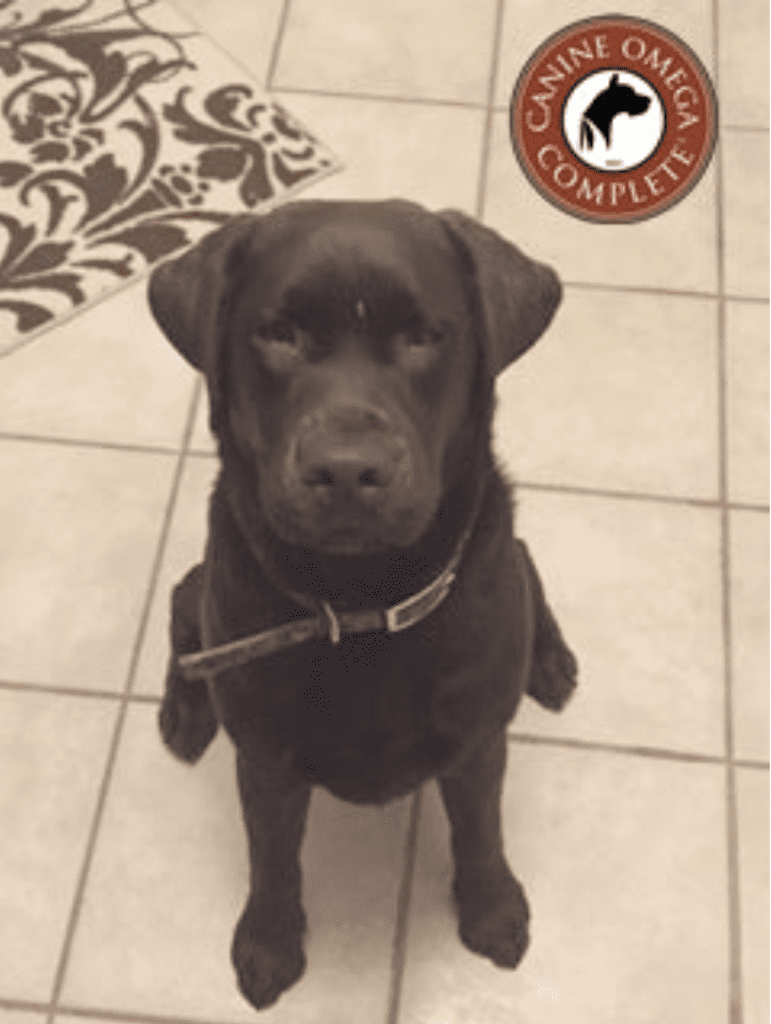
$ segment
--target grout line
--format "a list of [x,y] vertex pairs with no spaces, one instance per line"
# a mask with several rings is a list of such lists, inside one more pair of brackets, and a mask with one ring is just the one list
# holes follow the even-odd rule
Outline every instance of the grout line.
[[277,85],[272,92],[324,98],[421,106],[457,108],[475,111],[487,111],[487,103],[480,101],[474,101],[435,97],[407,96],[395,94],[363,93],[355,91],[328,89],[317,89],[303,86]]
[[735,768],[754,770],[768,771],[771,767],[768,761],[764,761],[760,759],[742,758],[736,758],[733,762]]
[[163,455],[178,457],[179,449],[172,446],[144,444],[84,438],[71,438],[59,436],[42,434],[37,435],[20,432],[8,432],[0,430],[0,441],[16,441],[26,443],[48,444],[141,454]]
[[273,91],[273,82],[277,69],[289,15],[291,0],[284,0],[275,36],[265,80],[265,86],[268,91]]
[[[723,143],[719,137],[715,150],[716,196],[716,246],[718,294],[717,312],[718,342],[718,457],[720,505],[722,624],[724,668],[724,736],[726,763],[725,769],[726,849],[727,856],[728,962],[728,1024],[742,1024],[743,1012],[741,929],[741,913],[739,879],[738,820],[735,767],[733,762],[735,754],[732,646],[730,539],[730,517],[728,507],[727,356],[725,276],[725,225]],[[714,83],[716,95],[720,95],[720,45],[718,0],[713,0],[712,9]]]
[[85,1020],[94,1019],[111,1021],[117,1024],[223,1024],[223,1020],[175,1016],[127,1010],[120,1010],[62,1005],[58,1007],[57,1013],[79,1017]]
[[43,695],[118,701],[126,699],[140,703],[160,703],[162,697],[149,694],[126,694],[120,691],[90,690],[82,688],[39,683],[34,683],[0,679],[0,691],[16,691]]
[[588,486],[552,483],[515,479],[513,491],[540,491],[614,500],[648,502],[679,506],[687,506],[705,509],[769,513],[769,505],[742,502],[722,501],[719,497],[713,499],[692,497],[685,495],[669,495],[652,492],[641,492],[595,488]]
[[50,1004],[46,1024],[54,1024],[78,925],[111,783],[113,777],[135,675],[169,533],[172,515],[179,491],[186,453],[194,426],[201,386],[200,378],[196,383],[190,403],[187,419],[158,540],[155,555],[123,693],[116,717],[113,734],[78,880],[51,992]]
[[768,126],[752,125],[720,124],[720,131],[729,131],[739,133],[745,133],[768,134],[770,130]]
[[[718,766],[724,765],[728,762],[724,755],[682,751],[631,744],[613,743],[601,741],[586,740],[570,737],[551,736],[531,733],[522,733],[514,730],[507,733],[508,742],[523,744],[626,756],[640,757],[657,760]],[[761,761],[754,767],[764,767]]]
[[489,169],[494,117],[493,110],[497,80],[503,18],[504,0],[497,0],[494,24],[492,49],[485,109],[485,118],[483,131],[475,212],[478,219],[483,220],[487,189],[487,181]]
[[680,297],[705,300],[715,300],[719,297],[716,292],[694,290],[690,289],[671,289],[653,286],[642,286],[586,281],[563,281],[563,287],[577,289],[616,292],[646,295],[657,297]]
[[398,1024],[404,970],[406,962],[409,914],[417,850],[417,839],[421,812],[422,788],[416,791],[412,799],[405,848],[402,882],[398,899],[391,965],[391,980],[385,1024]]
[[716,291],[702,291],[687,289],[672,289],[650,286],[642,286],[584,281],[563,281],[563,287],[568,288],[616,292],[656,296],[685,297],[684,298],[717,300],[724,299],[728,301],[754,303],[764,305],[769,305],[769,298],[762,296],[746,296],[735,294],[725,294],[721,295]]

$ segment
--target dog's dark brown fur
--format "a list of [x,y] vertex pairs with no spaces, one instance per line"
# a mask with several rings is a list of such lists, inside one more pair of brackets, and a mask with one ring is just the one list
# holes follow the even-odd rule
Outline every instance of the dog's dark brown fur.
[[[301,975],[304,965],[299,854],[312,784],[355,802],[386,802],[437,776],[450,821],[461,939],[501,966],[515,967],[527,945],[528,904],[504,857],[499,813],[508,724],[524,691],[556,711],[575,687],[576,665],[545,602],[537,573],[522,542],[514,539],[509,489],[493,462],[490,441],[494,375],[531,345],[546,327],[561,297],[556,276],[487,229],[456,212],[433,215],[409,203],[294,203],[262,218],[239,217],[188,254],[154,272],[150,292],[152,311],[176,348],[206,375],[222,467],[211,501],[206,558],[175,588],[172,613],[172,656],[161,714],[161,730],[169,748],[188,762],[200,757],[221,722],[236,745],[239,784],[250,847],[251,893],[231,951],[242,991],[255,1007],[267,1006]],[[328,601],[336,611],[389,606],[417,593],[443,571],[466,529],[470,531],[452,589],[439,608],[403,633],[375,632],[311,641],[204,681],[184,681],[176,657],[305,616],[310,604]]]

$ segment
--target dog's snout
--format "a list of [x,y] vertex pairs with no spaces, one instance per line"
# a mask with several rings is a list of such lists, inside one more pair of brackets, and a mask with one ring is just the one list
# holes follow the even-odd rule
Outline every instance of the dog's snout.
[[369,452],[356,449],[342,449],[338,451],[328,451],[320,452],[317,458],[310,458],[301,469],[303,483],[307,486],[317,488],[327,488],[331,491],[342,491],[353,493],[387,487],[393,478],[393,466],[382,458],[371,457]]
[[375,410],[345,407],[310,416],[302,426],[295,451],[297,473],[303,485],[314,490],[319,495],[358,500],[375,500],[393,484],[398,469],[406,454],[406,444],[390,427],[387,417]]

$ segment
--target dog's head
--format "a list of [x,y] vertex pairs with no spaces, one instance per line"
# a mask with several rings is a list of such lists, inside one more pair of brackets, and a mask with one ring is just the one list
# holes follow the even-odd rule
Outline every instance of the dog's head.
[[232,451],[249,476],[252,495],[274,533],[284,541],[331,554],[355,554],[411,545],[426,532],[445,496],[467,470],[481,420],[490,415],[493,377],[531,346],[548,325],[562,294],[555,274],[488,229],[455,211],[433,214],[407,202],[312,202],[290,203],[263,217],[239,216],[177,260],[162,265],[152,276],[149,299],[156,319],[175,347],[208,378],[212,424],[224,461]]

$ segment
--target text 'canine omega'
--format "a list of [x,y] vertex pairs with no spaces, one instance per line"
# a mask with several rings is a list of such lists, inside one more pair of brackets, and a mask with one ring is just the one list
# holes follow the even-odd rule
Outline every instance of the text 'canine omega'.
[[504,857],[500,813],[508,725],[524,692],[552,710],[561,709],[575,686],[577,668],[548,606],[526,546],[513,535],[511,494],[490,453],[495,376],[541,336],[561,300],[557,276],[490,230],[454,210],[434,214],[405,201],[291,203],[263,217],[238,216],[185,255],[156,269],[150,284],[151,310],[174,346],[206,376],[221,469],[210,503],[206,557],[174,588],[171,656],[160,720],[164,741],[182,760],[196,761],[222,724],[236,746],[238,780],[250,850],[251,891],[233,940],[232,955],[242,993],[257,1008],[270,1005],[304,970],[300,851],[312,785],[319,784],[347,801],[383,803],[437,778],[451,825],[455,896],[462,942],[502,967],[516,967],[528,943],[528,904]]

